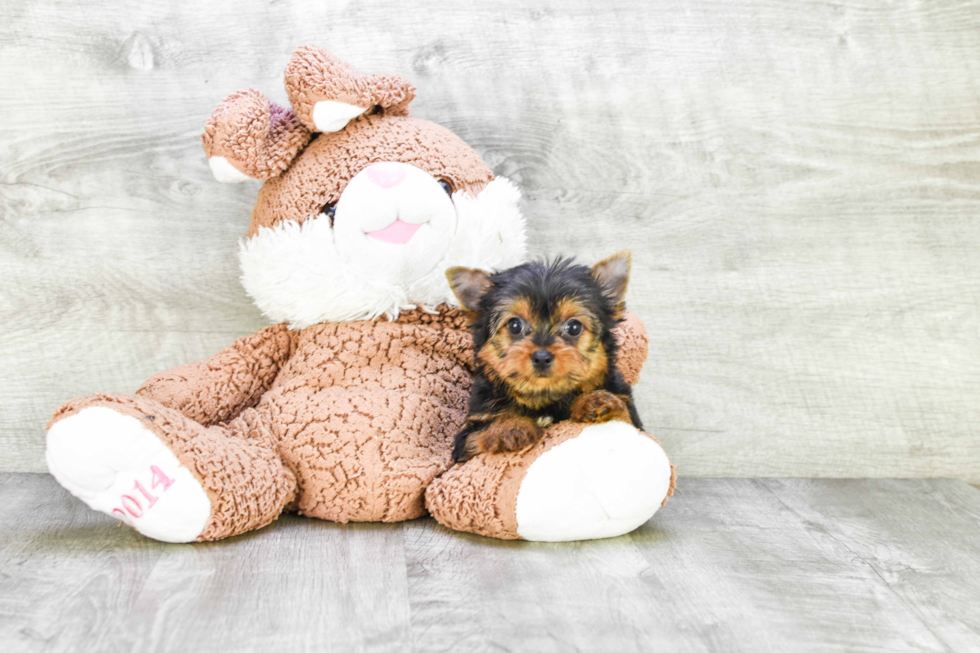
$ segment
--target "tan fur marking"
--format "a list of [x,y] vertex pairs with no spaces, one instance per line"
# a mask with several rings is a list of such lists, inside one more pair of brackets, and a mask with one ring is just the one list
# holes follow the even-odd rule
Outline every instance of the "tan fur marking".
[[285,172],[268,180],[260,190],[252,215],[248,235],[252,236],[262,227],[272,227],[286,219],[301,223],[318,215],[325,204],[337,202],[350,179],[374,162],[395,161],[410,164],[437,178],[445,178],[456,188],[476,197],[484,186],[494,179],[492,172],[475,151],[445,127],[421,119],[386,115],[364,115],[337,133],[321,134],[302,150]]
[[536,443],[543,434],[543,430],[531,419],[521,416],[510,414],[504,414],[499,417],[486,428],[470,435],[467,440],[466,449],[467,458],[483,453],[501,453],[521,450]]
[[618,396],[603,390],[597,390],[577,397],[571,407],[571,420],[586,423],[603,423],[611,421],[623,421],[627,423],[631,423],[629,412],[626,402]]
[[566,322],[574,318],[580,320],[586,329],[590,329],[591,321],[595,316],[589,311],[585,309],[577,302],[571,299],[564,299],[557,304],[552,313],[552,318],[553,328],[558,329]]
[[[533,328],[543,318],[535,314],[529,298],[521,297],[506,306],[498,307],[503,316],[495,332],[478,353],[478,358],[485,364],[488,376],[505,385],[514,401],[527,408],[538,409],[573,391],[590,392],[603,384],[608,370],[608,356],[591,328],[592,314],[573,300],[565,300],[549,315],[543,317],[553,341],[549,346],[535,345],[531,336],[526,335],[516,340],[509,333],[506,326],[511,317],[520,317]],[[547,376],[542,376],[535,369],[531,361],[531,355],[542,347],[552,353],[555,359]],[[559,334],[566,320],[579,316],[583,323],[583,332],[572,345]]]

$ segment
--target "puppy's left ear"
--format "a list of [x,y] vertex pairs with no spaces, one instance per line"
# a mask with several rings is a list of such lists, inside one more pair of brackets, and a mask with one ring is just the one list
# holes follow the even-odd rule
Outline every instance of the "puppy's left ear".
[[446,277],[453,292],[459,301],[462,309],[466,311],[476,311],[479,305],[480,300],[491,285],[490,274],[482,270],[460,267],[454,267],[446,270]]
[[592,276],[602,287],[606,295],[617,309],[621,313],[624,308],[624,299],[628,284],[631,267],[631,250],[624,250],[594,265],[591,269]]

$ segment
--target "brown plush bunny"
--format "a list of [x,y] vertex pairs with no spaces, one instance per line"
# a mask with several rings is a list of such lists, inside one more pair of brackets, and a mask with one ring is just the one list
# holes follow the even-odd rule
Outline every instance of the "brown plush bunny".
[[[242,339],[210,358],[153,376],[134,394],[100,394],[73,399],[58,409],[48,426],[47,462],[57,480],[93,508],[117,517],[148,537],[173,542],[214,540],[260,528],[287,511],[334,521],[400,521],[430,513],[448,527],[504,538],[563,540],[611,536],[627,532],[649,519],[672,489],[672,468],[659,444],[623,421],[588,426],[567,422],[553,426],[539,443],[520,452],[482,456],[451,468],[450,444],[465,415],[472,370],[472,339],[444,275],[450,265],[499,270],[525,258],[525,235],[517,188],[493,173],[472,148],[442,126],[407,116],[414,89],[399,75],[361,75],[318,48],[297,49],[285,72],[291,110],[278,107],[253,90],[235,93],[218,106],[207,123],[202,143],[216,177],[225,181],[264,179],[240,253],[243,284],[263,312],[277,324]],[[629,315],[618,329],[622,376],[635,384],[648,344],[640,321]]]

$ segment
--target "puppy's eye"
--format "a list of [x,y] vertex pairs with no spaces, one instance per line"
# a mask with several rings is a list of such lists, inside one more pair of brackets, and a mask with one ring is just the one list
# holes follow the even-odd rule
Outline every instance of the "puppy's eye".
[[521,318],[513,317],[508,320],[507,325],[508,332],[512,335],[519,335],[523,332],[524,324]]
[[575,319],[567,321],[564,327],[564,330],[566,334],[572,337],[576,337],[582,333],[583,327],[582,323]]
[[326,215],[329,219],[331,226],[333,226],[335,217],[336,207],[336,203],[326,203],[321,209],[320,213]]
[[446,193],[451,197],[453,190],[452,184],[448,181],[444,179],[438,179],[437,181]]

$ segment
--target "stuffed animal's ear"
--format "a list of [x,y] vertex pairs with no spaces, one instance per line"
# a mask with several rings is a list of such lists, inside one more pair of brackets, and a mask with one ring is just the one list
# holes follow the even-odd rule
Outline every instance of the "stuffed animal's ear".
[[461,308],[466,311],[473,311],[477,310],[480,300],[491,285],[490,274],[482,270],[460,267],[454,267],[447,270],[446,274],[450,287],[460,303]]
[[311,131],[338,132],[352,120],[366,112],[382,112],[392,115],[408,115],[408,106],[415,95],[415,89],[404,77],[392,74],[363,75],[329,53],[313,46],[302,46],[294,52],[285,70],[285,85],[289,99],[300,121]]
[[229,95],[213,112],[206,124],[201,140],[213,173],[218,180],[224,182],[237,182],[253,179],[265,180],[278,175],[284,171],[312,136],[291,111],[267,100],[261,92],[252,88]]
[[602,287],[607,296],[618,309],[622,310],[624,297],[628,286],[631,264],[631,252],[626,249],[598,263],[591,268],[591,274]]

